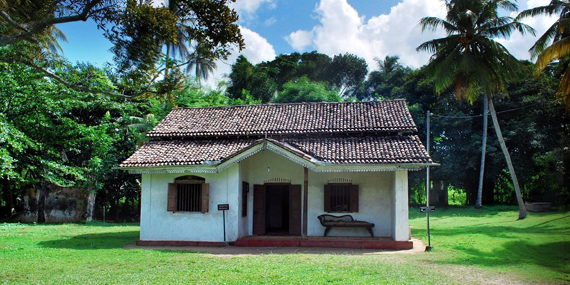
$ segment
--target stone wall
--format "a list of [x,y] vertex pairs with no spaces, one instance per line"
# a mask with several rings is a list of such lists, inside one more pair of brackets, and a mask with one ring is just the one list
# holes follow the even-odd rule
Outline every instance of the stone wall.
[[[80,222],[83,218],[86,204],[86,194],[84,190],[79,188],[65,188],[55,187],[45,199],[45,213],[46,223]],[[38,218],[38,202],[40,198],[40,191],[35,189],[27,189],[23,197],[24,199],[24,211],[19,218],[20,222],[37,222]]]

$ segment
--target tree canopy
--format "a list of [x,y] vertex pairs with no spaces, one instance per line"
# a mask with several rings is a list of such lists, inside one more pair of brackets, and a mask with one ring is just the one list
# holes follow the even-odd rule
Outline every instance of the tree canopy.
[[[172,46],[183,43],[194,42],[200,44],[202,56],[212,59],[227,59],[233,45],[237,46],[238,51],[245,47],[237,24],[238,16],[228,5],[233,0],[206,0],[202,1],[184,0],[175,1],[176,10],[165,7],[153,7],[152,1],[88,0],[17,0],[13,1],[0,1],[0,49],[0,62],[26,64],[72,89],[123,97],[169,93],[181,87],[183,79],[181,72],[170,72],[166,77],[163,72],[168,68],[178,68],[190,63],[190,59],[185,59],[181,62],[168,61],[162,64],[162,48],[164,44]],[[111,49],[115,56],[113,68],[106,71],[108,76],[113,79],[113,89],[101,89],[92,85],[91,77],[78,77],[73,82],[61,77],[61,70],[70,65],[56,53],[58,39],[63,38],[55,24],[93,20],[113,45]]]

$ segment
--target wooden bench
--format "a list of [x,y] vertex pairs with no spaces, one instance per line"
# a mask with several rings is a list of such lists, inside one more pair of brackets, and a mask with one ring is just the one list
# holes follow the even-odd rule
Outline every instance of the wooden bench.
[[364,221],[358,221],[354,219],[351,215],[347,215],[337,216],[326,214],[322,214],[324,215],[317,216],[322,226],[325,227],[324,236],[328,236],[327,235],[331,228],[336,227],[361,227],[366,228],[372,237],[374,236],[372,229],[375,225],[372,223]]

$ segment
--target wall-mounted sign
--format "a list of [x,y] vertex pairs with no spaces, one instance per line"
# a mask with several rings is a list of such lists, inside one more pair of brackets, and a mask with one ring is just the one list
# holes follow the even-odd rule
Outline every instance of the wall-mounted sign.
[[229,210],[229,204],[218,204],[217,207],[218,205],[218,210],[220,211],[225,210]]

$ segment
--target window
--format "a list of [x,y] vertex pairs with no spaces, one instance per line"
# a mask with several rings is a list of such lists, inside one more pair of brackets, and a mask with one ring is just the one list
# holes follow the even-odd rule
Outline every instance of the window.
[[184,176],[175,179],[175,183],[169,183],[168,188],[168,200],[167,211],[178,212],[200,212],[204,213],[209,211],[209,184],[204,183],[205,179],[195,176]]
[[358,185],[346,184],[326,184],[324,190],[324,212],[358,212]]

